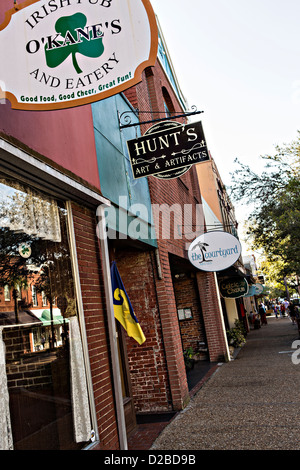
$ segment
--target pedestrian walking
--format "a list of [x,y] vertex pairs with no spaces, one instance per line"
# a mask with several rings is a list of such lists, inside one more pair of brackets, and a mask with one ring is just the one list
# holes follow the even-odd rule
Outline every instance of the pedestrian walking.
[[289,308],[289,312],[290,318],[292,322],[292,324],[295,324],[296,322],[296,306],[292,303],[290,303]]
[[286,316],[285,315],[285,313],[286,309],[284,304],[283,301],[280,305],[280,312],[282,317]]
[[253,325],[254,323],[254,321],[255,317],[253,312],[251,310],[250,313],[248,317],[250,324]]
[[299,306],[295,306],[295,317],[297,324],[299,337],[300,339],[300,311]]
[[267,325],[266,312],[266,311],[265,307],[263,303],[261,303],[259,307],[259,312],[258,312],[260,316],[261,320],[261,324],[263,325],[263,324]]

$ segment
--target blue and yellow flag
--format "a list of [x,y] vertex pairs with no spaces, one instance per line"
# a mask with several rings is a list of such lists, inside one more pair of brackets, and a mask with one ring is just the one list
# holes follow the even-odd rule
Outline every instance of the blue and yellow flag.
[[137,318],[136,317],[119,273],[115,262],[113,262],[111,268],[111,275],[113,298],[114,313],[115,317],[121,324],[127,332],[128,336],[133,337],[140,345],[146,341],[146,339],[141,328]]

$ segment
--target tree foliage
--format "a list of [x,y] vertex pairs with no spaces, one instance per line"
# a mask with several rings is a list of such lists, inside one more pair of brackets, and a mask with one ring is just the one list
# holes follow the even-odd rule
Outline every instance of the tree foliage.
[[275,156],[268,155],[261,157],[265,163],[263,171],[259,174],[255,172],[248,166],[236,160],[238,167],[232,175],[232,183],[231,192],[233,199],[254,205],[247,224],[247,234],[253,244],[253,248],[262,249],[267,260],[276,265],[277,273],[280,278],[300,273],[300,252],[299,248],[300,228],[300,132],[298,132],[297,139],[289,145],[277,146]]

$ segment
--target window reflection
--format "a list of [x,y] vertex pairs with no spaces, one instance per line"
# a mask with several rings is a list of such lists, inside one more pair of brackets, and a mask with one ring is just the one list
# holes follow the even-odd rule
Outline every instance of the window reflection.
[[[61,315],[68,317],[76,314],[76,309],[70,257],[65,226],[66,210],[54,200],[48,198],[43,200],[38,193],[18,183],[7,181],[4,185],[4,180],[0,178],[0,285],[1,289],[0,306],[0,325],[4,325],[43,321],[42,315],[46,308],[50,311],[51,321],[58,321]],[[57,298],[60,305],[54,308],[54,298]]]
[[70,361],[69,323],[77,314],[66,221],[67,214],[64,205],[16,181],[5,178],[0,176],[0,326],[5,347],[5,357],[10,416],[14,449],[71,449],[82,448],[83,442],[74,443],[74,404],[71,397],[70,369],[72,365]]

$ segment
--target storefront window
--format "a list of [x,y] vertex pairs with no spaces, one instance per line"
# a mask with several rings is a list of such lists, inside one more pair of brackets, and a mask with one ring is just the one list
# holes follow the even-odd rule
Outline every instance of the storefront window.
[[4,288],[4,300],[8,302],[11,300],[10,297],[10,289],[8,285],[5,285]]
[[37,307],[38,306],[37,295],[36,286],[34,285],[32,285],[32,305],[33,307]]
[[67,227],[67,212],[63,204],[32,189],[26,185],[0,175],[0,449],[31,450],[66,450],[83,448],[91,438],[91,423],[82,346],[77,311]]

